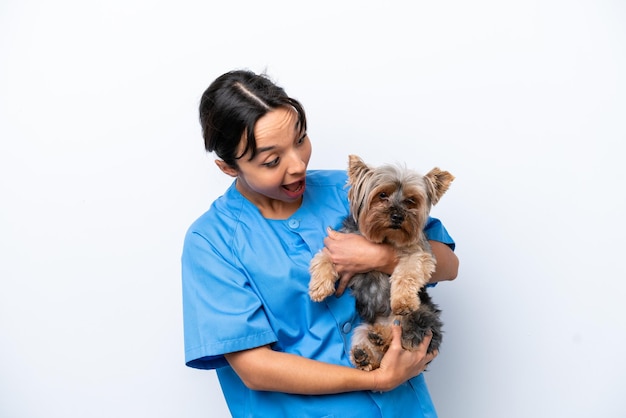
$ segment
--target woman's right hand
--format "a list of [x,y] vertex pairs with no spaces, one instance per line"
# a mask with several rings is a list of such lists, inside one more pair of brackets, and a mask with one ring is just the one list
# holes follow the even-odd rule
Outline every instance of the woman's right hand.
[[344,233],[328,228],[328,234],[324,241],[325,246],[323,250],[331,260],[339,277],[339,282],[337,287],[336,296],[341,296],[345,290],[351,278],[356,274],[376,270],[391,274],[397,262],[395,251],[390,245],[373,243],[361,235],[354,233]]
[[417,348],[411,351],[403,349],[401,343],[401,339],[402,329],[400,325],[393,324],[392,327],[392,341],[382,360],[379,368],[369,373],[376,373],[375,379],[376,385],[375,390],[383,392],[391,390],[408,380],[418,375],[424,371],[429,363],[439,354],[436,350],[432,353],[427,353],[427,349],[432,338],[432,333],[428,334]]

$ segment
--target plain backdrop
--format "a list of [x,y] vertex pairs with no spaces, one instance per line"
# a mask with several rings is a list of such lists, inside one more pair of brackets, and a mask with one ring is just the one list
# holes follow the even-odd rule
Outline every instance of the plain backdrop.
[[626,417],[626,309],[624,143],[626,139],[626,4],[620,0],[418,1],[252,1],[56,0],[2,0],[0,12],[0,416],[8,418],[161,417],[228,417],[215,373],[184,367],[180,273],[181,244],[186,229],[232,181],[219,172],[203,147],[197,116],[199,96],[213,79],[227,70],[244,68],[267,73],[306,107],[314,150],[310,168],[346,168],[348,154],[357,154],[371,164],[399,162],[424,173],[435,165],[452,172],[457,179],[433,211],[455,238],[461,266],[457,281],[441,284],[430,293],[444,311],[445,337],[441,352],[426,376],[441,418]]

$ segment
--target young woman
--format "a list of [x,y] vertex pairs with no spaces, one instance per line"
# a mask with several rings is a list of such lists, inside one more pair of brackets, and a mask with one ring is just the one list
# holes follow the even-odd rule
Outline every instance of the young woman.
[[[401,349],[399,325],[394,327],[394,340],[379,369],[367,372],[354,368],[349,361],[351,331],[359,322],[350,292],[344,292],[347,281],[354,274],[375,269],[392,273],[396,257],[390,247],[369,243],[359,235],[336,232],[348,210],[345,171],[307,171],[311,150],[304,108],[265,76],[246,71],[233,71],[220,76],[206,90],[201,98],[200,117],[206,150],[217,155],[216,165],[235,181],[190,228],[185,238],[182,265],[186,365],[191,367],[216,370],[231,414],[235,417],[432,417],[436,414],[421,371],[437,354],[426,355],[427,339],[416,352]],[[329,253],[341,278],[336,294],[319,303],[312,302],[308,296],[309,264],[313,256],[322,248]],[[425,230],[438,263],[432,281],[451,280],[456,277],[459,262],[452,250],[455,244],[439,221],[431,218]]]

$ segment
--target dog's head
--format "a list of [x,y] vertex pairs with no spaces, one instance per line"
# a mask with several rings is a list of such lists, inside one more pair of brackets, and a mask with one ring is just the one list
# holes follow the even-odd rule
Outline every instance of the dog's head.
[[348,174],[350,209],[362,235],[371,241],[379,243],[385,242],[398,247],[405,247],[417,242],[426,223],[432,205],[436,204],[449,187],[454,178],[449,172],[434,168],[424,176],[400,166],[388,165],[377,167],[369,167],[358,156],[350,155]]

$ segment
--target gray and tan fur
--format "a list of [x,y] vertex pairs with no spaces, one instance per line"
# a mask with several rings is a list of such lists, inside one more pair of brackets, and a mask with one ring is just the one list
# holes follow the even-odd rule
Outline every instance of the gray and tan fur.
[[[436,167],[424,176],[404,167],[393,165],[385,165],[374,168],[367,165],[358,156],[350,155],[349,160],[348,176],[350,208],[350,214],[343,223],[342,231],[359,233],[372,242],[393,245],[398,257],[398,264],[391,275],[376,271],[356,275],[350,280],[349,287],[355,297],[357,310],[364,323],[356,328],[352,340],[351,360],[359,369],[368,370],[378,368],[391,340],[391,323],[398,314],[402,324],[402,344],[405,349],[413,349],[422,341],[427,332],[432,331],[433,336],[428,351],[438,350],[442,338],[441,329],[440,311],[430,298],[425,287],[435,269],[436,263],[423,230],[432,207],[448,189],[455,176]],[[333,294],[338,276],[329,257],[321,250],[313,259],[310,266],[311,276],[309,291],[311,299],[318,302]]]

